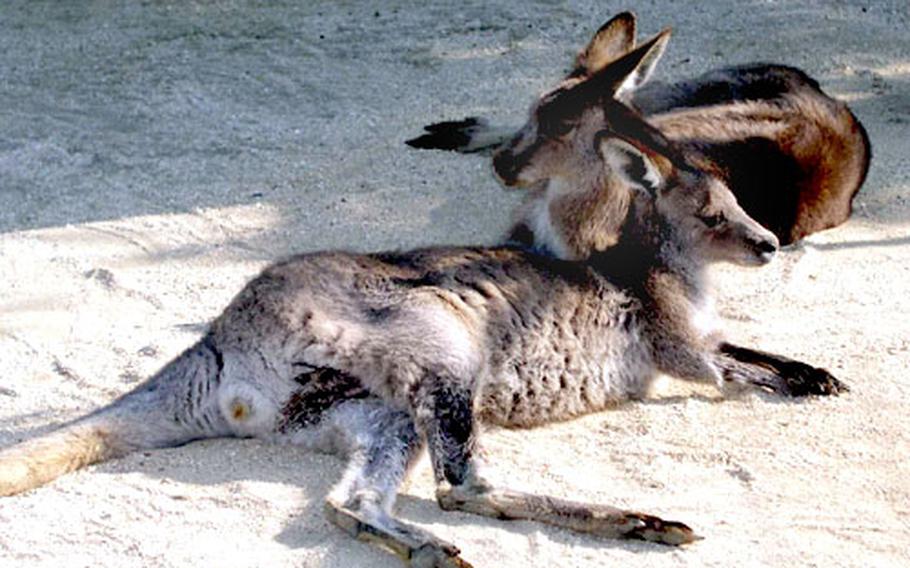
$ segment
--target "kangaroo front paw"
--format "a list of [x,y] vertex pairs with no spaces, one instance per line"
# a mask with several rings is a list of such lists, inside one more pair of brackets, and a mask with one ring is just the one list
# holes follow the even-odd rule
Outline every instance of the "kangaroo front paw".
[[779,359],[772,362],[743,362],[722,358],[724,380],[727,384],[761,389],[781,395],[795,397],[836,395],[849,392],[849,387],[824,369],[796,361]]
[[849,387],[824,369],[797,362],[793,362],[787,365],[782,371],[785,387],[783,394],[796,397],[815,395],[821,396],[838,395],[850,391]]
[[715,361],[722,370],[725,380],[766,390],[787,396],[800,397],[812,395],[836,395],[849,392],[849,387],[826,370],[790,358],[723,342],[719,347]]
[[627,513],[627,519],[630,528],[621,534],[625,538],[640,540],[674,546],[678,546],[691,543],[703,539],[689,527],[683,523],[675,521],[667,521],[655,516],[638,513]]

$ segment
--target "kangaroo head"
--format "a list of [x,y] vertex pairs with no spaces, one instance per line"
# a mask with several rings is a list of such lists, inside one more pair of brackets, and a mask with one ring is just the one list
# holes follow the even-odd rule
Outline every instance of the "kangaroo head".
[[603,102],[607,100],[621,100],[647,81],[663,53],[670,35],[670,29],[665,30],[634,50],[635,18],[627,12],[614,17],[600,28],[586,48],[577,55],[574,70],[557,87],[543,94],[530,110],[528,122],[493,155],[494,171],[504,185],[522,187],[559,175],[569,168],[561,165],[566,157],[581,157],[577,149],[583,148],[590,154],[592,138],[603,115]]
[[681,155],[673,152],[672,146],[658,147],[629,141],[614,137],[604,138],[600,149],[604,159],[632,191],[632,199],[636,199],[642,206],[635,209],[655,214],[659,219],[658,224],[648,219],[636,220],[640,225],[652,227],[650,238],[658,241],[671,240],[670,246],[681,254],[689,255],[703,261],[712,262],[722,261],[751,266],[767,264],[773,257],[779,244],[775,235],[763,227],[745,213],[728,187],[717,178],[687,164]]
[[564,259],[582,259],[616,244],[634,192],[646,186],[658,192],[655,199],[668,220],[700,248],[700,258],[711,261],[719,260],[758,265],[770,259],[777,247],[776,239],[742,211],[728,187],[720,179],[687,165],[687,161],[665,137],[622,101],[648,80],[665,48],[671,32],[667,29],[635,48],[635,17],[623,12],[603,25],[577,57],[573,70],[556,88],[542,95],[530,110],[528,122],[493,156],[494,170],[504,186],[531,188],[531,193],[518,212],[518,223],[513,236],[527,240],[528,231],[534,245]]
[[634,50],[634,18],[629,14],[621,14],[606,24],[576,59],[575,68],[559,86],[543,95],[531,108],[528,121],[493,157],[494,172],[505,186],[531,188],[531,197],[519,212],[520,222],[534,232],[535,242],[563,258],[583,258],[595,250],[602,250],[614,244],[628,204],[628,190],[621,179],[614,175],[598,148],[605,131],[624,132],[628,137],[647,136],[651,131],[640,116],[621,102],[624,97],[647,80],[664,50],[671,31],[665,30]]

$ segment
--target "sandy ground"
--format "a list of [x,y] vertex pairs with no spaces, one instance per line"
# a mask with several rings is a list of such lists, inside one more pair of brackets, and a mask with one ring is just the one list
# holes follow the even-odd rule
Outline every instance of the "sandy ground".
[[[375,250],[435,243],[486,243],[500,237],[517,197],[496,187],[484,158],[412,151],[401,143],[427,122],[478,113],[517,123],[536,94],[554,82],[594,28],[625,5],[607,2],[424,2],[372,5],[350,2],[4,2],[0,7],[0,428],[0,447],[35,436],[126,391],[196,339],[206,323],[260,267],[291,252],[333,248]],[[718,301],[732,337],[828,367],[854,388],[839,399],[784,402],[756,394],[724,402],[712,392],[672,384],[649,401],[532,432],[492,431],[486,438],[490,459],[514,487],[646,510],[690,523],[707,539],[683,550],[587,538],[528,522],[508,523],[440,511],[435,505],[429,469],[424,460],[400,498],[400,515],[458,544],[477,567],[546,566],[910,565],[910,227],[910,11],[905,0],[819,3],[789,1],[706,3],[688,1],[634,5],[646,33],[673,24],[676,34],[658,72],[663,79],[690,75],[723,64],[769,59],[802,67],[850,104],[870,132],[876,158],[850,223],[813,237],[762,270],[717,269]],[[136,455],[85,470],[30,493],[0,501],[0,566],[398,566],[396,558],[346,537],[321,517],[321,500],[342,469],[336,458],[250,441],[222,440]]]

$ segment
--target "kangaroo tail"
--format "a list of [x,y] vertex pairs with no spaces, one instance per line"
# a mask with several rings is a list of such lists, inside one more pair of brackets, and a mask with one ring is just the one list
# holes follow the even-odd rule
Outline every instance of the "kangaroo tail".
[[75,420],[47,434],[0,451],[0,496],[14,495],[45,484],[62,475],[88,465],[123,455],[135,450],[176,446],[197,439],[228,435],[230,431],[218,407],[216,393],[223,364],[220,353],[207,337],[180,355],[149,380],[112,403],[84,417]]
[[475,153],[479,152],[490,153],[502,145],[513,136],[517,129],[512,127],[501,127],[491,126],[484,118],[468,117],[459,121],[447,121],[431,124],[424,127],[425,133],[404,143],[414,148],[448,150],[460,153]]

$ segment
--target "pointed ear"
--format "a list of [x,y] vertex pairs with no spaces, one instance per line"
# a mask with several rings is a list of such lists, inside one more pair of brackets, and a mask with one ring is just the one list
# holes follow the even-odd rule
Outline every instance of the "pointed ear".
[[633,64],[614,93],[614,97],[620,100],[626,100],[637,89],[647,82],[664,52],[671,35],[671,28],[666,28],[650,40],[622,59],[630,58]]
[[635,47],[636,25],[636,17],[630,12],[621,12],[602,25],[585,48],[577,55],[574,70],[570,73],[570,77],[584,77],[589,76],[604,68],[608,64],[629,52]]
[[644,152],[632,144],[619,138],[611,137],[604,137],[600,143],[600,151],[610,171],[621,178],[628,185],[646,192],[652,196],[666,185],[666,181],[672,172],[672,166],[668,160],[658,154],[651,154]]

